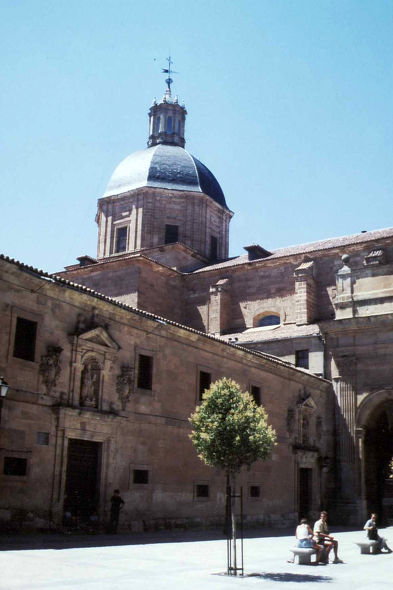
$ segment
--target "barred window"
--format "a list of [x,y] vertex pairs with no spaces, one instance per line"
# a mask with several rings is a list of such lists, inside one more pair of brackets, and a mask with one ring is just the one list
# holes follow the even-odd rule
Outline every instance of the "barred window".
[[196,487],[195,494],[197,498],[209,498],[210,492],[210,486],[207,484],[196,484]]
[[199,376],[199,401],[203,400],[202,399],[203,393],[210,388],[211,384],[211,373],[209,373],[205,371],[200,371]]
[[306,350],[300,350],[296,351],[296,358],[295,363],[297,367],[306,368],[304,369],[309,369],[309,351],[308,349]]
[[259,498],[260,496],[260,486],[256,485],[250,485],[249,488],[249,497],[252,498]]
[[138,365],[138,376],[137,387],[141,389],[152,390],[153,363],[153,358],[154,357],[142,354],[139,354]]
[[133,483],[136,484],[148,484],[149,482],[149,471],[147,470],[138,469],[134,469],[133,474]]
[[251,395],[257,405],[261,405],[261,388],[257,386],[252,385],[251,388]]
[[36,339],[38,323],[21,317],[17,317],[16,324],[14,345],[13,356],[25,360],[34,362],[35,358]]
[[41,432],[37,431],[36,436],[36,444],[39,445],[49,445],[49,432]]

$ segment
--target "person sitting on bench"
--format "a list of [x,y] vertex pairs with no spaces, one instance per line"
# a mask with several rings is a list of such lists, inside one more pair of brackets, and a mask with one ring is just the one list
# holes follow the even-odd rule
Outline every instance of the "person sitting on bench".
[[324,546],[326,553],[326,563],[328,563],[329,555],[330,552],[333,548],[334,554],[334,559],[332,563],[336,564],[339,563],[343,563],[341,559],[338,558],[338,542],[333,536],[329,534],[327,523],[327,511],[322,511],[320,515],[320,520],[316,521],[314,525],[314,534],[318,543]]
[[[296,529],[296,541],[295,546],[298,548],[311,548],[316,550],[316,562],[319,563],[323,547],[317,544],[313,537],[313,532],[307,522],[307,519],[303,518],[300,523]],[[287,561],[292,563],[294,562],[295,554],[293,559]]]
[[387,542],[385,538],[379,536],[376,522],[377,518],[377,513],[372,513],[370,519],[366,523],[363,530],[366,530],[368,539],[374,541],[378,541],[379,545],[379,551],[385,550],[388,553],[392,553],[392,550],[388,547]]

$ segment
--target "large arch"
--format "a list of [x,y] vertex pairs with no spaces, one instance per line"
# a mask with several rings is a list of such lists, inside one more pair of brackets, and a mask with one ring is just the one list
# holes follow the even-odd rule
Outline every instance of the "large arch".
[[390,479],[389,463],[393,457],[393,388],[388,388],[369,395],[360,405],[357,416],[357,426],[362,434],[362,468],[363,496],[368,513],[377,512],[380,516],[379,520],[387,523],[393,519],[393,479]]

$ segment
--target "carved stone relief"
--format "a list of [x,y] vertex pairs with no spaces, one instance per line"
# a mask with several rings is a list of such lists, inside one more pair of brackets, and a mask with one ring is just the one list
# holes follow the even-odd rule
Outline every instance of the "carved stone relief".
[[132,394],[134,385],[134,368],[126,365],[121,368],[121,373],[117,376],[116,385],[116,391],[123,410],[124,411],[129,400]]
[[47,354],[41,356],[41,360],[39,364],[39,372],[42,377],[46,390],[47,395],[50,395],[52,391],[56,386],[61,373],[61,369],[60,356],[63,349],[61,347],[53,346],[47,346]]
[[292,408],[288,408],[287,412],[286,423],[286,428],[289,435],[290,436],[291,436],[294,430],[295,426],[295,412]]
[[323,438],[323,419],[320,415],[316,420],[316,437],[318,442],[321,443]]
[[313,468],[315,465],[317,460],[318,454],[317,452],[303,450],[299,450],[298,453],[298,463],[299,467],[304,468]]

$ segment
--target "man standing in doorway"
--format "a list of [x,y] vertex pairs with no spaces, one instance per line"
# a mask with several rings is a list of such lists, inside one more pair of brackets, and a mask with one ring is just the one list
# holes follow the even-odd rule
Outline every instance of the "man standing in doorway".
[[120,497],[120,493],[119,489],[115,489],[112,497],[111,498],[110,520],[109,523],[108,532],[113,534],[117,533],[117,531],[119,520],[120,511],[124,505],[124,500]]
[[326,561],[328,564],[329,558],[329,553],[333,548],[334,554],[334,559],[332,563],[336,564],[339,563],[343,563],[341,559],[338,558],[338,542],[333,536],[329,534],[327,523],[327,512],[322,511],[320,515],[320,520],[316,521],[314,525],[314,530],[313,530],[317,543],[321,545],[325,548],[326,554]]

